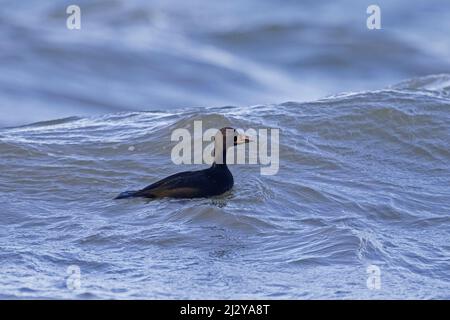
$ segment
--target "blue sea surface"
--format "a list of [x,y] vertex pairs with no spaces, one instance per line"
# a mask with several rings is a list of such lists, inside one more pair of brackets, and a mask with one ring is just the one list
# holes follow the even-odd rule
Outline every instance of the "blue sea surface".
[[[82,19],[81,30],[66,29],[68,1],[0,1],[0,299],[58,298],[73,299],[450,299],[450,39],[450,1],[377,1],[382,13],[382,30],[368,30],[366,24],[368,1],[198,1],[96,1],[78,0]],[[203,120],[203,128],[280,128],[280,168],[276,175],[262,176],[258,165],[232,165],[235,187],[223,196],[191,200],[112,200],[119,192],[141,188],[177,171],[201,169],[206,165],[177,166],[171,160],[171,133],[179,127],[191,130],[195,121]],[[378,270],[376,283],[370,270]]]

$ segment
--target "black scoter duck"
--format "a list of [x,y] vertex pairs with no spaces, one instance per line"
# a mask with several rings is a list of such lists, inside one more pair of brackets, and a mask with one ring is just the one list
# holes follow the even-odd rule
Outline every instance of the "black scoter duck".
[[150,185],[143,189],[136,191],[127,191],[118,195],[115,199],[120,199],[136,197],[155,198],[162,198],[166,197],[175,198],[190,198],[207,197],[219,195],[229,190],[233,187],[234,182],[232,174],[228,168],[226,162],[226,152],[228,148],[240,144],[247,143],[251,140],[247,136],[240,134],[234,129],[230,127],[226,127],[219,130],[215,136],[214,145],[214,162],[211,167],[203,170],[182,172],[172,175]]

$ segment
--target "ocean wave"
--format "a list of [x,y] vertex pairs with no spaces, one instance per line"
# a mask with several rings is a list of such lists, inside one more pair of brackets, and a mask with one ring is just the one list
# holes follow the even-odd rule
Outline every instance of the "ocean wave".
[[[50,278],[70,264],[77,264],[87,273],[110,283],[115,272],[128,279],[148,279],[150,274],[159,279],[169,270],[181,270],[191,278],[201,278],[201,272],[232,272],[230,263],[239,265],[248,272],[273,272],[273,266],[279,267],[279,278],[323,267],[332,276],[339,267],[365,271],[367,265],[376,264],[399,281],[411,273],[415,279],[429,280],[441,287],[448,283],[447,241],[450,175],[449,126],[448,74],[409,81],[383,90],[348,93],[308,102],[289,102],[275,105],[235,106],[108,114],[98,117],[59,119],[18,127],[0,129],[0,195],[4,212],[0,219],[5,228],[1,238],[9,243],[2,256],[6,266],[21,264],[20,272],[43,272]],[[280,170],[275,176],[259,176],[259,166],[240,165],[230,166],[236,181],[233,191],[213,199],[148,201],[140,199],[115,203],[112,198],[123,190],[143,187],[166,175],[195,167],[174,165],[170,159],[172,129],[180,128],[193,129],[193,121],[202,120],[204,129],[228,126],[245,129],[280,128]],[[23,284],[16,290],[6,286],[5,296],[42,296],[42,289]],[[110,296],[102,285],[93,281],[79,297]],[[136,283],[125,290],[117,288],[123,296],[143,295]],[[67,297],[62,284],[53,290],[48,282],[44,288],[56,296]],[[277,286],[268,286],[268,295],[277,295]],[[345,296],[351,295],[351,286],[340,293]],[[420,295],[434,292],[427,286]]]

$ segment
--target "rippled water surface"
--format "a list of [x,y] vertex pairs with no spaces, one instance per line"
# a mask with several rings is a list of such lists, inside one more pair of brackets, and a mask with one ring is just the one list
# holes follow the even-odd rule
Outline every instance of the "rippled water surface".
[[[50,298],[450,298],[450,150],[450,75],[437,75],[408,81],[382,90],[342,94],[311,102],[236,107],[180,109],[168,111],[113,113],[94,117],[67,118],[0,130],[0,248],[0,298],[45,297]],[[170,160],[172,128],[192,128],[193,121],[202,119],[204,127],[221,127],[227,125],[243,128],[280,127],[280,170],[276,176],[261,176],[257,165],[237,165],[230,167],[236,180],[233,190],[225,195],[209,199],[148,201],[140,199],[112,201],[120,191],[142,187],[166,175],[192,167],[175,166]],[[66,289],[67,268],[75,264],[81,269],[81,291],[75,292]],[[372,264],[381,268],[381,290],[368,290],[366,268]]]

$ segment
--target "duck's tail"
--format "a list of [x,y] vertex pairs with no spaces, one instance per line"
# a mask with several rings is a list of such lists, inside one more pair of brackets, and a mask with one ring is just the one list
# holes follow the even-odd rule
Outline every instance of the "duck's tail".
[[115,196],[114,200],[119,199],[124,199],[128,198],[139,197],[138,192],[139,191],[127,191],[120,193],[116,198]]

